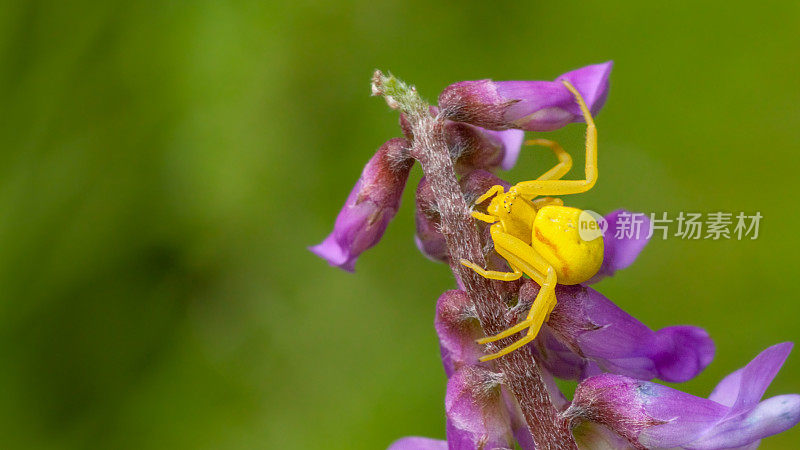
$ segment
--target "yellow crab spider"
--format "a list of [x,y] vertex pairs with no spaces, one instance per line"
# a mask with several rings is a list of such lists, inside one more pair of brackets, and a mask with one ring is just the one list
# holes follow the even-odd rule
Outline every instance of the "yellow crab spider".
[[541,139],[525,142],[530,145],[549,146],[560,160],[558,164],[535,180],[520,182],[505,192],[503,186],[495,185],[475,201],[476,205],[492,197],[486,214],[475,211],[471,213],[476,219],[492,224],[490,231],[496,252],[505,258],[513,272],[487,270],[465,259],[459,261],[485,278],[512,282],[525,274],[541,286],[526,319],[501,333],[478,340],[479,345],[494,342],[524,330],[528,330],[524,337],[495,353],[481,357],[482,361],[491,360],[516,350],[534,339],[556,305],[555,287],[557,283],[571,285],[587,281],[599,271],[603,258],[603,240],[599,232],[586,241],[580,231],[581,226],[596,230],[600,229],[593,218],[580,209],[564,206],[560,199],[546,197],[534,199],[538,196],[565,195],[585,192],[593,187],[597,179],[597,131],[591,114],[580,94],[567,80],[561,81],[575,97],[587,125],[585,176],[584,180],[560,180],[571,169],[572,159],[556,142]]

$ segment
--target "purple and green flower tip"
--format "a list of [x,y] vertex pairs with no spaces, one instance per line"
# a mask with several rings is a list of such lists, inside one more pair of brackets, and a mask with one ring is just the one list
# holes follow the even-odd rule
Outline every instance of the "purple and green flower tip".
[[468,123],[489,129],[502,130],[513,128],[531,131],[550,131],[555,130],[569,123],[582,121],[582,115],[574,98],[561,81],[566,79],[580,92],[593,115],[602,108],[608,95],[609,77],[612,65],[610,61],[605,63],[587,66],[561,75],[554,81],[493,81],[488,79],[472,81],[462,81],[449,86],[439,95],[439,107],[443,115],[450,120]]
[[609,427],[635,445],[647,448],[713,449],[732,448],[755,448],[761,439],[787,430],[800,422],[800,394],[781,395],[761,401],[763,395],[791,351],[792,343],[781,343],[766,349],[744,367],[730,374],[719,383],[708,399],[694,396],[662,385],[614,374],[603,374],[585,380],[578,385],[573,403],[565,413],[575,425],[586,420]]

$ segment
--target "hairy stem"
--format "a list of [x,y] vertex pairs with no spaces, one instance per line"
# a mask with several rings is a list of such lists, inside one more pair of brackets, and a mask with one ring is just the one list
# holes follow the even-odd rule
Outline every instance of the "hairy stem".
[[[508,327],[505,317],[507,306],[492,281],[478,275],[460,264],[459,260],[463,258],[485,267],[480,238],[459,185],[444,135],[443,119],[431,116],[428,111],[428,105],[420,99],[416,91],[391,76],[385,76],[377,70],[373,82],[373,93],[386,96],[389,104],[404,111],[408,117],[414,138],[412,148],[412,155],[419,160],[428,183],[436,194],[436,205],[441,217],[441,229],[447,243],[451,270],[459,280],[475,306],[479,320],[486,335],[495,335]],[[537,449],[578,449],[568,425],[552,404],[546,387],[529,349],[524,347],[495,360],[496,366],[503,375],[507,386],[517,399],[534,440]],[[490,346],[489,351],[493,352],[511,342],[507,339]]]

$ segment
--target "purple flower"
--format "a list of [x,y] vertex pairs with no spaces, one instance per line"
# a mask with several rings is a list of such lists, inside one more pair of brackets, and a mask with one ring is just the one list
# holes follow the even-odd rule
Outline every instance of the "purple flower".
[[577,388],[574,401],[565,414],[575,424],[588,420],[607,426],[634,444],[648,448],[668,448],[703,449],[737,448],[757,445],[760,439],[785,431],[800,422],[800,394],[782,395],[759,401],[791,351],[792,343],[783,343],[771,347],[762,352],[745,367],[734,372],[721,381],[708,399],[698,397],[664,386],[619,375],[604,374],[584,380]]
[[321,244],[308,248],[313,252],[333,265],[348,271],[353,271],[356,260],[361,253],[373,246],[379,241],[389,223],[398,210],[401,198],[413,161],[407,156],[408,140],[396,138],[384,143],[364,168],[361,176],[352,190],[337,218],[332,232]]
[[468,123],[490,129],[500,130],[515,128],[531,131],[552,131],[572,122],[582,121],[582,116],[574,98],[560,80],[566,80],[573,84],[581,94],[592,113],[596,114],[604,104],[608,93],[608,79],[612,66],[612,62],[588,66],[563,74],[554,81],[504,81],[496,82],[489,79],[459,82],[448,86],[439,96],[439,108],[443,115],[450,120]]
[[504,150],[502,159],[500,163],[500,168],[504,170],[510,170],[515,166],[524,140],[524,131],[515,129],[513,129],[498,131],[486,129],[481,129],[486,133],[500,140]]
[[[596,374],[601,371],[625,375],[639,379],[648,380],[656,377],[669,382],[682,382],[691,379],[703,370],[713,359],[714,347],[712,340],[703,329],[691,326],[671,326],[655,332],[621,309],[594,289],[582,285],[568,286],[559,285],[556,290],[558,302],[547,325],[548,333],[542,337],[539,347],[543,362],[556,377],[579,380]],[[532,282],[530,287],[538,293],[538,287]]]

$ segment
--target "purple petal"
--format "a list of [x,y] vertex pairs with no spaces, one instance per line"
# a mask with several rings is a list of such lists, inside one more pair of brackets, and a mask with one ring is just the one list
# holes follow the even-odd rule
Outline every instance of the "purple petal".
[[505,81],[495,82],[491,80],[465,81],[448,86],[439,97],[439,104],[443,115],[450,120],[470,123],[481,127],[499,130],[515,128],[531,131],[552,131],[572,122],[579,122],[583,119],[574,97],[560,80],[569,80],[583,96],[590,110],[595,113],[602,107],[606,99],[608,90],[608,80],[612,64],[608,62],[582,68],[562,75],[554,81]]
[[447,441],[433,439],[421,437],[405,437],[396,441],[389,446],[387,450],[447,450],[448,446]]
[[498,82],[497,91],[501,96],[520,100],[507,109],[506,119],[513,122],[521,128],[530,131],[550,131],[560,128],[569,123],[583,121],[582,113],[572,93],[567,90],[560,81],[565,80],[570,81],[581,94],[592,114],[597,114],[604,104],[608,93],[608,80],[613,63],[611,62],[589,66],[561,75],[553,82]]
[[444,292],[439,298],[436,309],[435,328],[439,337],[443,364],[448,378],[460,367],[478,364],[483,352],[479,345],[475,342],[477,338],[483,337],[483,333],[470,300],[466,292],[459,290],[452,290]]
[[592,284],[612,275],[618,270],[625,269],[632,264],[649,241],[650,220],[646,215],[639,213],[632,213],[621,208],[605,216],[605,224],[600,224],[604,229],[604,259],[599,271],[587,284]]
[[390,140],[381,146],[365,167],[360,178],[349,195],[335,222],[333,232],[320,244],[308,249],[333,265],[352,272],[356,261],[361,253],[373,246],[379,241],[389,223],[398,210],[401,198],[413,161],[405,155],[409,142],[399,138]]
[[793,347],[792,342],[786,342],[769,347],[763,351],[744,367],[730,374],[720,382],[709,397],[713,401],[732,407],[733,412],[751,407],[759,402],[764,393],[786,360]]
[[544,326],[537,337],[537,350],[541,356],[539,359],[545,369],[558,378],[570,380],[582,380],[599,374],[603,372],[595,362],[580,356],[565,345],[554,336],[549,326]]
[[499,131],[483,129],[484,132],[494,136],[501,141],[503,152],[503,157],[499,167],[504,170],[510,170],[515,166],[524,140],[524,131],[522,130],[512,129]]
[[730,408],[724,419],[698,441],[691,443],[691,448],[704,449],[739,447],[751,444],[765,437],[782,432],[797,424],[800,419],[800,396],[792,394],[774,397],[760,403],[759,401],[787,358],[793,346],[789,341],[766,348],[744,367],[725,377],[716,387],[709,398],[714,401]]
[[447,421],[447,438],[450,449],[501,448],[513,448],[514,442],[509,417],[501,396],[500,375],[479,367],[472,366],[458,369],[448,381],[445,402]]
[[529,131],[553,131],[575,121],[581,120],[581,116],[573,114],[569,109],[574,103],[577,107],[575,98],[561,82],[533,81],[502,81],[496,83],[498,94],[509,100],[517,100],[504,112],[504,119],[515,128],[519,128]]
[[667,423],[646,429],[639,435],[639,442],[648,447],[674,447],[694,441],[712,428],[727,412],[728,408],[707,399],[701,398],[664,386],[648,382],[642,382],[637,394],[645,404],[645,411],[650,417]]
[[[613,65],[613,61],[600,64],[587,66],[564,74],[556,78],[556,81],[567,80],[580,92],[592,114],[597,114],[605,103],[608,93],[609,78]],[[567,107],[573,114],[580,115],[579,106],[573,103]]]
[[[691,326],[670,327],[655,332],[628,314],[592,288],[578,285],[574,286],[559,286],[555,289],[558,302],[547,324],[563,347],[554,346],[548,341],[544,342],[563,363],[569,359],[564,354],[564,346],[584,359],[595,362],[603,371],[630,376],[637,379],[648,380],[656,377],[672,382],[685,381],[695,376],[707,366],[713,357],[714,349],[713,343],[704,330]],[[584,366],[578,366],[571,372],[581,377],[590,375]],[[567,372],[562,368],[557,374]]]
[[746,409],[746,413],[738,414],[722,421],[700,439],[687,445],[687,448],[708,450],[746,446],[766,437],[786,431],[800,422],[800,395],[794,394],[773,397],[757,404],[753,407]]
[[657,377],[667,382],[682,382],[693,378],[712,362],[715,352],[715,346],[707,332],[700,328],[692,326],[672,326],[660,330],[655,333],[655,341],[651,355],[658,373]]

